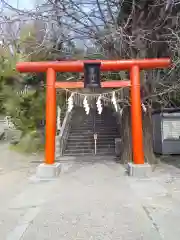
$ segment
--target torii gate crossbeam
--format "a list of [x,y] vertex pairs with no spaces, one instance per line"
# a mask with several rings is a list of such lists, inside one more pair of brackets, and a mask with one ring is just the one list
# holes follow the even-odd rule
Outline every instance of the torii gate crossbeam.
[[45,164],[55,164],[55,150],[56,118],[56,88],[84,88],[83,82],[56,82],[56,72],[83,72],[84,68],[84,63],[94,63],[99,62],[101,63],[100,70],[103,71],[115,71],[126,70],[130,71],[130,81],[112,81],[102,82],[102,87],[116,88],[128,86],[131,88],[131,113],[132,135],[133,161],[136,164],[144,164],[143,136],[142,127],[142,112],[141,107],[140,84],[140,70],[142,69],[163,68],[168,67],[172,64],[169,58],[163,58],[159,59],[146,59],[124,60],[90,60],[82,61],[84,60],[74,61],[65,61],[43,62],[26,62],[18,63],[16,67],[19,72],[47,72],[47,81],[46,104],[46,135],[45,158]]

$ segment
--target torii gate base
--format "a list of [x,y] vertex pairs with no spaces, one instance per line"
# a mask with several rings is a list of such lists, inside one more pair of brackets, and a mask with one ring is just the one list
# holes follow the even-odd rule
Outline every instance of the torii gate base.
[[83,88],[84,86],[83,82],[56,82],[56,72],[84,72],[84,63],[90,63],[101,62],[101,71],[113,71],[126,70],[130,71],[130,81],[116,81],[102,82],[102,87],[117,88],[127,86],[131,87],[131,113],[132,133],[133,163],[129,163],[128,168],[129,175],[145,176],[150,167],[149,165],[144,163],[143,139],[142,124],[141,98],[140,93],[140,70],[143,69],[160,68],[169,67],[171,63],[170,59],[166,58],[161,59],[146,59],[124,60],[113,61],[105,60],[70,61],[41,62],[25,62],[16,64],[17,70],[21,72],[46,72],[47,74],[46,108],[46,135],[45,158],[45,163],[40,165],[37,169],[37,177],[44,179],[50,179],[58,176],[60,172],[60,164],[55,163],[55,145],[56,123],[56,88]]

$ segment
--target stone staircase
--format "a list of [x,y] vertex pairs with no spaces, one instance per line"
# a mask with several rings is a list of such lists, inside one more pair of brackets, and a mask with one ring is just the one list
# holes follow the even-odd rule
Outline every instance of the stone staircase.
[[119,138],[120,136],[118,129],[117,122],[116,124],[116,119],[113,115],[113,111],[109,108],[105,107],[101,115],[97,114],[96,110],[91,109],[90,114],[87,116],[83,108],[77,107],[74,111],[72,118],[71,129],[68,138],[65,151],[64,150],[64,155],[68,156],[87,155],[95,155],[94,133],[97,133],[97,148],[96,155],[115,155],[115,138]]

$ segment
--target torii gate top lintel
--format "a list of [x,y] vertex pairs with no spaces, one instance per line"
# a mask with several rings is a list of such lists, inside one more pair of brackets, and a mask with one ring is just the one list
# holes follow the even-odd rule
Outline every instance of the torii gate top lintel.
[[160,68],[169,67],[171,64],[171,60],[168,58],[155,59],[157,58],[153,59],[143,59],[121,60],[85,60],[69,61],[37,62],[25,62],[17,63],[16,67],[19,72],[43,72],[47,71],[48,67],[53,69],[57,72],[83,72],[84,67],[84,63],[95,63],[99,62],[101,63],[100,70],[103,71],[110,71],[129,70],[132,66],[136,65],[141,69],[145,69]]
[[89,60],[65,61],[43,62],[25,62],[17,63],[16,68],[19,72],[47,72],[47,81],[46,85],[47,87],[46,94],[46,137],[45,160],[45,164],[54,164],[55,160],[55,150],[56,118],[56,88],[83,88],[83,82],[56,82],[56,72],[84,72],[84,63],[100,63],[100,71],[115,71],[126,70],[130,71],[130,81],[110,81],[102,82],[102,87],[112,87],[110,88],[119,87],[117,88],[126,86],[131,88],[131,114],[132,136],[133,160],[135,164],[144,164],[143,138],[142,125],[142,112],[141,107],[140,84],[140,70],[142,69],[163,68],[171,66],[171,60],[168,58],[163,58],[159,59],[155,58],[156,59],[143,59],[121,60]]

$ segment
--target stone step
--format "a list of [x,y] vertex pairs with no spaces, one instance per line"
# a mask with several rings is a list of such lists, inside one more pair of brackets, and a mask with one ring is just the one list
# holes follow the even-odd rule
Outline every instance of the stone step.
[[[73,144],[75,145],[71,144],[68,144],[66,149],[74,149],[79,148],[90,149],[94,149],[95,145],[96,144],[91,143],[93,144],[87,143],[89,144],[84,144],[78,143],[80,144]],[[113,143],[100,143],[96,145],[98,149],[99,148],[115,148],[115,144]]]
[[[90,136],[85,136],[77,135],[79,136],[71,135],[70,137],[69,135],[68,141],[75,141],[73,142],[78,141],[78,142],[83,141],[88,142],[91,141],[89,140],[94,141],[94,139],[92,135],[90,139]],[[119,137],[118,135],[117,137],[113,135],[114,136],[110,136],[111,135],[107,136],[99,136],[97,137],[97,141],[102,141],[100,140],[105,141],[115,141],[116,138],[120,138]]]
[[[98,127],[109,127],[110,128],[118,125],[117,124],[116,122],[111,122],[109,123],[99,123],[97,124],[96,122],[95,126]],[[89,128],[94,126],[94,124],[92,123],[89,123],[85,124],[76,124],[72,125],[73,130],[75,128],[81,128],[81,127],[85,128],[85,127]]]
[[[79,144],[82,143],[82,145],[87,144],[89,143],[94,144],[94,140],[95,142],[94,138],[80,138],[76,139],[78,138],[74,139],[76,138],[73,139],[72,137],[68,139],[67,142],[69,144],[77,144],[75,143]],[[115,139],[117,138],[112,137],[114,138],[97,138],[96,143],[97,141],[97,144],[101,143],[105,144],[109,144],[107,143],[111,144],[113,143],[114,144],[116,140]]]
[[[86,139],[88,138],[84,139],[83,138],[81,139],[68,139],[68,144],[71,144],[82,143],[82,145],[87,144],[90,142],[94,144],[94,140],[93,138],[91,139]],[[97,144],[102,143],[106,143],[104,144],[111,143],[115,143],[115,139],[113,138],[108,139],[110,138],[99,138],[96,140]]]
[[98,131],[98,130],[95,132],[91,130],[87,130],[89,129],[82,131],[76,131],[70,130],[70,134],[77,135],[86,135],[84,136],[90,135],[88,136],[92,135],[93,137],[94,133],[98,133],[96,134],[104,136],[107,135],[105,136],[111,135],[112,137],[112,135],[116,136],[117,134],[119,137],[119,134],[117,130],[115,131]]
[[[75,146],[82,147],[87,146],[94,147],[95,143],[94,144],[94,140],[92,141],[83,140],[85,141],[81,140],[83,141],[73,141],[69,140],[67,143],[67,147],[71,147]],[[115,146],[115,140],[110,140],[112,141],[97,141],[96,145],[99,146],[103,145],[106,146],[110,145],[111,146]]]
[[[89,149],[94,149],[94,145],[68,145],[66,149],[68,150],[69,149],[73,150],[76,149],[74,150],[83,149],[81,148],[86,149],[87,149],[91,150]],[[115,147],[115,145],[113,144],[99,144],[98,146],[97,144],[97,149],[103,149],[107,148],[107,149],[111,148],[114,149]]]
[[[66,147],[86,147],[93,148],[94,146],[95,145],[93,141],[91,142],[86,141],[84,142],[81,141],[77,142],[68,142],[68,146]],[[115,146],[115,141],[105,142],[100,141],[95,144],[99,147],[102,146],[108,146],[106,147],[111,146]]]
[[[101,129],[97,128],[96,130],[95,128],[95,132],[97,133],[104,134],[108,134],[106,135],[110,134],[115,133],[119,130],[115,129]],[[91,132],[93,135],[94,133],[94,130],[93,129],[89,129],[87,128],[83,129],[82,127],[82,129],[78,128],[76,129],[70,129],[70,132],[74,133]]]
[[[65,152],[67,154],[74,154],[83,153],[87,153],[94,154],[94,149],[77,149],[79,150],[73,149],[66,149]],[[108,148],[110,149],[104,148],[100,148],[102,149],[97,149],[97,153],[110,153],[108,152],[112,153],[115,153],[115,149],[113,148]]]
[[[94,151],[92,152],[88,151],[90,152],[82,152],[84,151],[80,152],[75,152],[68,150],[70,151],[65,151],[64,156],[81,156],[88,155],[92,156],[92,155],[94,156],[95,155]],[[102,151],[98,151],[97,150],[96,155],[111,155],[111,156],[115,155],[115,151],[113,150],[108,150],[108,151],[105,149],[100,150]]]
[[[106,155],[115,155],[115,138],[119,138],[120,136],[117,126],[116,118],[113,115],[113,111],[108,109],[107,108],[103,109],[103,113],[101,115],[95,114],[95,116],[91,110],[89,115],[86,115],[84,109],[80,108],[76,108],[72,118],[72,123],[66,147],[65,154],[63,155],[75,155],[79,156],[90,155],[94,155],[94,118],[95,120],[95,130],[97,133],[97,154]],[[76,121],[76,119],[80,119],[80,122]],[[81,116],[81,119],[78,117]],[[74,123],[73,121],[74,118]]]
[[[66,149],[68,150],[69,149],[94,149],[95,145],[94,144],[90,145],[91,144],[87,145],[89,144],[85,145],[68,145]],[[115,144],[105,144],[104,143],[96,145],[98,149],[105,148],[113,148],[114,149],[115,148]]]
[[[77,143],[82,142],[83,145],[83,143],[87,143],[91,142],[94,143],[94,139],[93,137],[89,138],[91,137],[83,138],[84,137],[79,138],[75,138],[77,139],[70,137],[72,138],[69,138],[67,142],[70,143]],[[114,137],[110,138],[107,137],[107,138],[98,137],[96,141],[97,141],[97,143],[103,142],[106,143],[111,142],[115,142],[115,138]]]
[[[109,134],[107,133],[113,133],[118,131],[118,129],[113,128],[115,129],[108,128],[104,129],[103,127],[103,129],[95,128],[96,133],[97,132],[105,133]],[[85,129],[78,128],[74,129],[70,128],[71,133],[72,132],[76,132],[77,134],[78,130],[80,132],[87,132],[85,131],[93,132],[94,134],[94,129],[92,128],[83,128]]]
[[92,153],[90,154],[94,153],[94,149],[67,149],[66,148],[65,153]]
[[90,152],[86,153],[74,153],[68,152],[64,152],[63,156],[90,156],[94,154],[92,153],[88,153]]
[[92,118],[81,118],[81,122],[93,122],[95,120],[97,122],[105,122],[112,121],[116,122],[116,118],[112,118],[107,116],[103,116],[105,117],[99,118],[95,117],[97,118],[90,117]]
[[[70,132],[69,137],[70,138],[72,137],[74,139],[83,138],[81,139],[88,138],[93,138],[94,140],[94,135],[93,133],[83,132],[84,133],[80,132],[78,133]],[[97,133],[97,138],[118,138],[121,136],[117,133]]]
[[78,128],[79,129],[84,128],[82,129],[89,128],[93,128],[95,126],[97,128],[105,128],[112,129],[110,128],[115,129],[117,129],[117,124],[115,123],[113,123],[108,125],[104,124],[98,125],[97,124],[93,125],[94,124],[90,125],[81,125],[71,126],[71,129],[77,129]]

